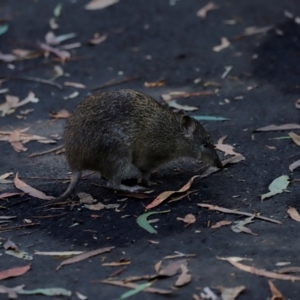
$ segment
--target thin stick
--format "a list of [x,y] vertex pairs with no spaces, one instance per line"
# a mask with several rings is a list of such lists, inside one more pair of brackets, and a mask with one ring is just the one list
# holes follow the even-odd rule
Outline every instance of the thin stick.
[[0,230],[1,233],[14,230],[17,229],[25,227],[29,227],[33,226],[40,225],[40,223],[32,223],[30,224],[26,224],[20,225],[9,227],[8,227],[1,229]]
[[31,77],[20,77],[10,76],[0,75],[0,78],[11,80],[18,80],[33,81],[35,82],[42,83],[54,86],[60,89],[62,89],[62,87],[61,85],[57,83],[52,81],[39,78]]
[[37,153],[33,153],[29,155],[30,158],[43,155],[51,153],[56,151],[64,147],[64,145],[60,145],[60,146],[53,148],[52,149]]
[[119,80],[113,79],[101,85],[97,86],[91,89],[94,90],[92,91],[97,90],[107,87],[118,85],[131,81],[136,80],[134,79],[138,79],[141,77],[138,75],[136,76],[125,78],[121,80]]

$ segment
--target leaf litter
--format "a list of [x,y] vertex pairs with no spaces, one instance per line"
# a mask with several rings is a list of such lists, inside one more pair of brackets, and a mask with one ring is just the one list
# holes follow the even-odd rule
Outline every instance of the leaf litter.
[[221,299],[224,300],[234,300],[239,296],[241,292],[245,290],[246,287],[244,286],[236,286],[238,287],[230,288],[222,287],[218,287],[221,293]]
[[258,235],[254,233],[253,233],[251,229],[245,226],[246,225],[252,223],[255,216],[254,215],[252,216],[247,218],[243,220],[233,222],[236,224],[232,226],[231,227],[232,231],[238,233],[242,232],[254,235]]
[[206,18],[207,14],[209,11],[219,9],[220,7],[212,2],[210,2],[203,7],[197,11],[196,15],[201,18],[204,19]]
[[288,207],[290,208],[287,211],[288,215],[289,213],[290,218],[298,222],[300,222],[300,216],[298,212],[295,208],[291,207]]
[[27,266],[17,267],[1,271],[0,272],[0,280],[7,279],[5,278],[17,277],[22,275],[29,271],[31,267],[31,265],[25,265]]
[[272,181],[272,182],[269,186],[269,192],[262,195],[261,196],[261,201],[263,201],[265,199],[281,193],[285,191],[289,184],[289,176],[285,175],[283,175]]
[[286,299],[282,294],[277,288],[272,281],[269,280],[268,282],[270,290],[272,294],[272,298],[269,300],[286,300]]
[[300,125],[298,124],[284,124],[282,125],[270,125],[256,129],[255,128],[254,132],[267,131],[272,131],[287,130],[300,129]]
[[195,223],[196,219],[194,215],[192,214],[188,214],[183,218],[179,217],[175,218],[180,221],[184,221],[182,222],[186,223],[185,227],[194,223]]

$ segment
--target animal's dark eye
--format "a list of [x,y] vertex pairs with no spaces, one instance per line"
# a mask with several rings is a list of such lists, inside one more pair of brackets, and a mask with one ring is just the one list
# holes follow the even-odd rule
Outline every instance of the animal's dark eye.
[[207,148],[208,147],[208,143],[206,142],[204,142],[203,145],[204,148]]

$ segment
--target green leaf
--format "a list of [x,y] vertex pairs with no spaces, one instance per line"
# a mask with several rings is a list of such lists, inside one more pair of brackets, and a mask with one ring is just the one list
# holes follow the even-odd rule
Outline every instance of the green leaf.
[[261,195],[261,201],[262,201],[266,198],[268,198],[277,194],[284,192],[289,184],[289,176],[285,175],[283,175],[272,181],[272,182],[269,186],[269,190],[271,191],[265,194]]
[[157,234],[157,232],[148,222],[147,218],[151,215],[155,214],[164,213],[170,212],[170,210],[165,210],[167,211],[160,211],[162,212],[156,211],[145,213],[139,216],[136,221],[137,221],[138,225],[147,231],[152,234],[154,233]]
[[28,290],[24,290],[22,289],[17,291],[18,294],[29,294],[27,295],[39,294],[47,296],[71,296],[72,292],[67,290],[63,288],[38,288],[40,289]]
[[142,291],[146,288],[150,286],[153,282],[148,282],[146,283],[137,285],[136,288],[133,289],[129,291],[122,294],[119,299],[122,300],[122,299],[126,299]]
[[60,3],[54,8],[53,13],[55,17],[59,17],[61,13],[62,8],[62,4]]
[[197,115],[195,116],[191,116],[195,119],[199,121],[223,121],[230,120],[229,118],[214,116],[201,116]]
[[0,25],[0,35],[1,35],[7,32],[9,27],[7,24],[3,24],[5,25]]

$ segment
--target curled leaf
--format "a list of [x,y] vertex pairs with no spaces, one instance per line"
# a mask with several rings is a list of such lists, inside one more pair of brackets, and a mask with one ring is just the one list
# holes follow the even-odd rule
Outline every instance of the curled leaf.
[[171,212],[169,211],[171,210],[167,210],[165,211],[160,211],[162,212],[157,211],[155,212],[151,212],[145,213],[139,216],[136,221],[137,221],[138,225],[147,231],[152,234],[157,234],[157,232],[149,223],[147,219],[150,216],[154,214],[165,213]]

